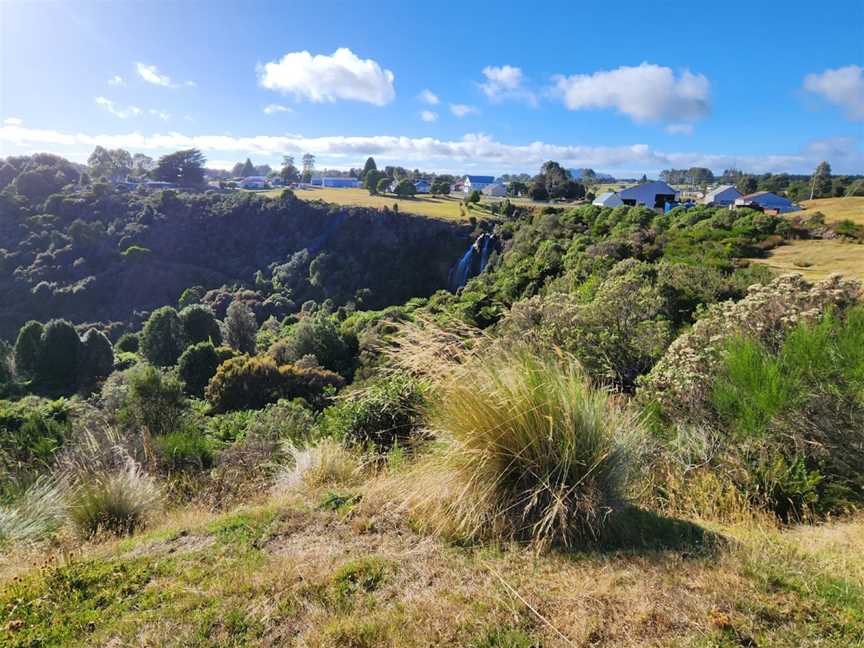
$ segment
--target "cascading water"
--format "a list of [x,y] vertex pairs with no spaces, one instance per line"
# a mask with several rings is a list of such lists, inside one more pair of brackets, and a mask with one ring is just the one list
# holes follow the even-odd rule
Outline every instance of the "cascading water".
[[488,233],[484,233],[471,244],[455,266],[449,271],[448,288],[453,292],[466,285],[469,279],[480,274],[487,265],[494,241],[494,237]]

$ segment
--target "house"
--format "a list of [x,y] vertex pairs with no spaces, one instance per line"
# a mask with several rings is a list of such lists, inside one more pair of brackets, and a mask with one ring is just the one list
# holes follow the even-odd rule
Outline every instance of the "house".
[[756,208],[767,213],[777,213],[775,214],[797,211],[801,208],[786,198],[782,197],[770,192],[763,191],[741,196],[734,201],[735,208]]
[[337,177],[319,177],[312,180],[312,184],[316,186],[336,188],[357,188],[361,187],[360,181],[355,178]]
[[482,191],[487,186],[493,184],[495,180],[494,176],[466,175],[463,181],[463,192],[467,194],[475,190]]
[[503,197],[507,195],[507,189],[502,183],[498,182],[494,182],[486,186],[482,190],[482,194],[487,196],[494,197]]
[[734,204],[737,199],[741,197],[741,194],[734,185],[721,185],[707,193],[702,201],[704,205],[713,206],[730,206]]
[[604,207],[616,207],[624,205],[624,203],[618,194],[614,192],[605,192],[596,197],[592,203],[594,205]]
[[240,185],[243,189],[251,189],[255,190],[262,189],[271,189],[270,185],[265,176],[250,176],[243,179]]
[[624,204],[631,206],[643,205],[652,208],[664,209],[666,203],[675,201],[679,192],[663,181],[653,181],[636,185],[623,190],[618,193],[619,197]]
[[426,194],[430,192],[431,186],[429,182],[423,179],[419,179],[414,184],[415,188],[415,192],[419,194]]

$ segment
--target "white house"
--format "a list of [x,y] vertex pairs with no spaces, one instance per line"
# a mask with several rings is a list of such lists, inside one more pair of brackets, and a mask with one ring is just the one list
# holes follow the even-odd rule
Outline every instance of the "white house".
[[481,191],[486,187],[494,183],[495,178],[492,176],[466,175],[463,181],[463,191],[467,194],[475,190]]
[[614,192],[605,192],[596,197],[592,203],[594,205],[604,207],[617,207],[625,204],[624,203],[618,194]]
[[707,193],[702,202],[706,205],[713,206],[729,206],[734,204],[737,199],[741,197],[741,194],[734,185],[721,185]]
[[486,186],[482,189],[482,194],[487,196],[494,197],[503,197],[507,195],[507,190],[505,186],[501,183],[497,183],[493,182],[493,183]]
[[632,206],[643,205],[652,208],[664,208],[666,202],[675,202],[679,192],[663,181],[654,181],[632,186],[617,193],[624,204]]
[[786,198],[782,197],[770,192],[763,191],[741,196],[735,200],[734,204],[736,208],[745,207],[756,207],[767,212],[772,211],[778,213],[784,213],[788,212],[799,211],[800,207]]

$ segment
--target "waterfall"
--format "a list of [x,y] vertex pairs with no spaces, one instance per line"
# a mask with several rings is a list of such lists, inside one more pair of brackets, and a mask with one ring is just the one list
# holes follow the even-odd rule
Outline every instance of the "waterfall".
[[480,274],[487,265],[494,241],[492,234],[484,233],[471,244],[455,266],[449,271],[448,286],[451,292],[455,292],[466,284],[469,279]]

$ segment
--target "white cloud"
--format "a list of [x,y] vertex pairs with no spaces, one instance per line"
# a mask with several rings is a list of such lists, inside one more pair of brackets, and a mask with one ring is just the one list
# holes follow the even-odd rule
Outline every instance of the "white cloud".
[[441,140],[429,137],[415,138],[395,136],[333,136],[309,138],[298,135],[237,137],[226,135],[186,135],[176,132],[148,135],[137,132],[114,135],[95,135],[28,128],[18,125],[0,125],[0,153],[14,147],[28,150],[41,149],[68,155],[86,155],[95,146],[161,153],[195,147],[207,153],[216,152],[220,159],[249,156],[279,160],[284,152],[300,155],[308,151],[318,156],[320,162],[335,166],[358,166],[370,155],[404,166],[435,167],[454,172],[474,167],[479,172],[532,171],[551,158],[568,167],[587,167],[625,174],[655,173],[664,168],[688,168],[692,166],[704,166],[719,172],[726,168],[736,167],[756,173],[773,172],[810,172],[821,159],[830,159],[836,173],[852,173],[864,168],[864,154],[858,141],[850,138],[814,141],[794,154],[737,155],[696,152],[664,152],[642,144],[610,147],[554,144],[540,141],[521,144],[506,144],[482,134],[469,134],[458,140]]
[[462,118],[471,114],[475,114],[479,112],[477,108],[473,106],[464,104],[454,104],[450,103],[450,109],[451,113],[457,117]]
[[259,82],[262,87],[292,95],[296,99],[321,103],[348,100],[364,102],[383,107],[395,99],[394,76],[390,70],[382,69],[378,63],[371,59],[362,60],[347,48],[339,48],[331,55],[313,55],[306,51],[288,53],[276,62],[271,62],[259,67]]
[[123,107],[115,102],[104,97],[100,96],[95,98],[95,102],[106,109],[111,114],[121,119],[126,119],[130,117],[136,117],[143,113],[141,108],[131,105]]
[[615,108],[638,123],[655,122],[666,122],[680,125],[694,122],[706,116],[710,109],[710,84],[705,76],[685,70],[677,77],[671,68],[645,63],[635,67],[620,67],[613,70],[599,71],[589,75],[556,76],[552,93],[560,97],[567,108],[573,110],[600,108]]
[[115,86],[121,86],[125,85],[125,81],[121,75],[115,75],[107,81],[108,85]]
[[436,105],[440,104],[440,100],[438,96],[428,89],[424,89],[419,95],[418,97],[421,101],[430,105]]
[[269,104],[263,108],[263,112],[268,115],[284,112],[292,112],[294,111],[290,108],[280,104]]
[[428,110],[423,110],[420,114],[421,119],[425,122],[431,123],[437,121],[439,116],[437,112],[432,111]]
[[168,87],[176,87],[176,84],[173,84],[169,76],[159,73],[158,68],[154,65],[149,65],[139,62],[136,65],[136,69],[139,76],[144,80],[149,83],[156,85]]
[[692,124],[684,123],[676,123],[668,125],[665,129],[668,134],[682,135],[690,135],[694,132],[694,128]]
[[22,124],[23,120],[19,118],[15,117],[9,117],[4,120],[3,124],[11,126],[18,126]]
[[536,95],[531,91],[526,89],[523,84],[525,79],[521,68],[508,65],[498,67],[492,66],[485,67],[482,72],[486,78],[485,82],[479,84],[480,88],[489,99],[496,102],[506,99],[512,99],[524,101],[533,106],[537,105]]
[[170,120],[170,114],[166,111],[152,108],[147,111],[151,116],[155,116],[164,121]]
[[856,64],[834,69],[829,69],[817,74],[808,74],[804,80],[804,90],[820,95],[828,101],[844,109],[851,120],[864,120],[864,68]]

